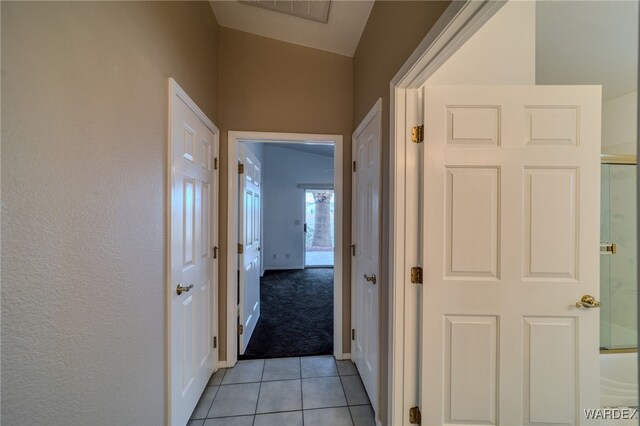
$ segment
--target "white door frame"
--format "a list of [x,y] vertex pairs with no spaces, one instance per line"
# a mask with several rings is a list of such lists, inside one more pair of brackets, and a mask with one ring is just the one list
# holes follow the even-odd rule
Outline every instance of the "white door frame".
[[[216,200],[216,208],[210,208],[210,221],[211,245],[219,251],[218,233],[219,187],[219,176],[217,162],[217,156],[219,152],[219,130],[216,126],[177,83],[172,77],[168,79],[168,107],[167,128],[165,190],[165,231],[167,241],[165,245],[165,261],[166,273],[165,294],[169,295],[176,290],[172,283],[171,268],[171,242],[172,200],[171,196],[172,186],[172,125],[173,103],[174,96],[178,96],[198,117],[203,123],[214,135],[213,146],[210,154],[213,167],[211,173],[213,182],[210,188],[210,200]],[[171,334],[171,299],[168,295],[165,299],[165,335],[166,377],[167,385],[165,389],[166,398],[165,411],[166,425],[171,424],[172,408],[172,402],[171,398],[172,390],[171,375],[172,362],[171,353],[173,336]],[[213,264],[211,280],[212,285],[211,296],[211,338],[218,336],[218,298],[219,252],[217,257],[212,256]],[[216,369],[220,367],[218,345],[215,346],[212,356]]]
[[389,238],[390,243],[389,270],[389,365],[388,424],[409,424],[409,408],[420,404],[418,364],[420,338],[418,324],[420,313],[421,287],[410,284],[410,267],[421,266],[420,235],[420,221],[421,191],[419,176],[421,172],[422,145],[411,143],[411,127],[422,123],[422,87],[431,75],[504,5],[507,1],[483,0],[453,1],[390,82],[390,199]]
[[[382,106],[383,102],[382,98],[378,98],[374,105],[360,123],[352,135],[352,161],[356,161],[356,136],[363,132],[364,130],[376,116],[380,117],[378,125],[380,126],[379,131],[380,137],[382,137]],[[352,330],[356,329],[355,319],[356,317],[356,282],[357,284],[355,261],[356,257],[351,256],[351,326]],[[356,191],[357,187],[356,182],[356,173],[352,172],[352,211],[351,216],[352,220],[351,237],[351,242],[355,244],[356,238],[356,228],[353,219],[357,213],[355,209],[357,196]],[[372,405],[379,408],[379,397],[381,392],[380,385],[380,355],[382,346],[382,341],[378,338],[378,368],[376,372],[377,401]],[[380,318],[380,308],[383,298],[380,291],[378,294],[378,322]],[[379,212],[380,236],[382,236],[382,209],[379,205]],[[379,178],[380,182],[379,190],[382,191],[382,164],[379,164],[380,172]],[[381,262],[382,260],[382,238],[379,239],[380,249],[378,255]],[[379,321],[378,328],[378,335],[382,328],[382,324]],[[380,141],[380,151],[382,151],[382,141]],[[355,341],[352,338],[352,347]],[[379,271],[377,275],[381,275]]]
[[228,150],[227,159],[229,167],[227,205],[227,244],[226,248],[227,260],[227,337],[227,351],[226,358],[228,368],[236,364],[238,356],[237,345],[237,293],[236,272],[238,268],[237,260],[238,226],[238,182],[234,176],[239,142],[280,143],[306,143],[334,145],[334,164],[335,222],[334,237],[335,241],[334,256],[334,312],[333,349],[336,359],[348,359],[350,355],[343,353],[342,340],[342,325],[343,321],[342,294],[343,284],[342,280],[343,226],[343,135],[308,134],[261,132],[239,131],[228,131]]

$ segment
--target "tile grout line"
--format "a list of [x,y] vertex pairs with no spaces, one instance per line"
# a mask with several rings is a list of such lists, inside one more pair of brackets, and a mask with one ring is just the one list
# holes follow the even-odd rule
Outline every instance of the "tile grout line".
[[227,370],[226,368],[222,368],[223,372],[222,376],[220,380],[220,384],[216,386],[218,386],[218,388],[214,397],[207,413],[205,416],[205,422],[208,417],[209,419],[209,414],[213,406],[213,404],[218,395],[219,392],[222,385],[222,382],[226,374]]
[[257,410],[260,398],[260,396],[262,381],[264,375],[264,371],[266,366],[266,359],[263,360],[263,365],[261,375],[258,392],[258,395],[256,401],[256,405],[254,410],[254,414],[252,422],[252,426],[254,426],[257,414]]
[[[236,415],[226,415],[217,417],[213,417],[208,419],[193,419],[196,420],[202,420],[217,419],[232,418],[253,416],[250,414],[240,414]],[[302,410],[297,409],[295,410],[281,410],[263,413],[258,413],[258,415],[265,415],[276,414],[287,413],[298,412]]]
[[[218,396],[218,392],[219,392],[222,381],[226,372],[226,369],[223,369],[223,377],[221,378],[220,385],[211,385],[213,386],[217,386],[216,393],[215,391],[214,397],[211,402],[209,409],[208,409],[204,419],[205,420],[205,422],[208,417],[216,397]],[[214,374],[216,373],[213,373],[209,380],[210,381]],[[207,387],[210,387],[206,385],[205,390],[205,392]]]
[[298,380],[301,378],[287,378],[283,379],[277,379],[269,380],[255,381],[245,382],[229,383],[222,385],[211,385],[214,386],[229,386],[241,384],[249,384],[262,383],[266,383],[284,381],[289,381]]
[[[340,383],[342,388],[345,399],[345,401],[347,405],[347,410],[349,414],[350,420],[351,418],[352,425],[355,425],[349,404],[349,402],[347,398],[345,388],[344,390],[344,385],[342,380],[342,376],[339,376]],[[337,361],[336,363],[336,370],[337,368]]]

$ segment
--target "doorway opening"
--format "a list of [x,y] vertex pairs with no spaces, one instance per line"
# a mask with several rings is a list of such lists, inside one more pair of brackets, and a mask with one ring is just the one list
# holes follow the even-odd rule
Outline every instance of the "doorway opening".
[[314,267],[333,267],[334,263],[334,248],[335,194],[333,189],[321,189],[323,188],[311,189],[306,188],[304,192],[304,236],[305,240],[304,249],[305,268]]
[[[239,266],[239,323],[242,327],[239,339],[239,359],[254,359],[320,355],[331,355],[333,351],[333,213],[335,206],[333,183],[333,145],[263,143],[248,141],[240,143],[239,160],[244,172],[238,175],[240,192],[239,223],[241,250]],[[312,269],[306,269],[305,256],[308,247],[311,248]],[[308,195],[310,201],[309,206],[300,204],[300,200]]]
[[[226,317],[227,365],[232,368],[239,359],[253,359],[316,355],[334,355],[337,360],[350,356],[342,353],[342,172],[342,137],[337,135],[312,135],[250,132],[229,132],[228,164],[238,163],[239,176],[228,180],[228,192],[227,313]],[[311,263],[307,262],[305,226],[317,236],[309,235]],[[306,194],[311,193],[314,205],[306,216]],[[247,197],[247,187],[252,194],[252,203],[243,202]],[[321,209],[315,207],[314,192]],[[245,236],[252,229],[251,242]],[[321,252],[319,261],[312,256]],[[259,193],[259,201],[254,197]]]

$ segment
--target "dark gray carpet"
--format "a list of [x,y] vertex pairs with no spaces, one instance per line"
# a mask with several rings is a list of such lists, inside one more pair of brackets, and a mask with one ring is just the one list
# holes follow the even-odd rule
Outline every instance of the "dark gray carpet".
[[269,358],[333,354],[333,268],[311,268],[302,270],[267,271],[261,281],[261,314],[245,354],[238,358],[242,359]]

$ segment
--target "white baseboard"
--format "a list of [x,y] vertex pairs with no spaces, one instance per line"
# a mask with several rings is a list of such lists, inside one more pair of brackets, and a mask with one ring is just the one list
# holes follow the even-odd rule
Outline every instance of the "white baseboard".
[[228,364],[227,361],[218,361],[218,369],[223,368],[228,368]]
[[267,267],[265,268],[265,272],[269,270],[300,270],[304,269],[304,266],[280,266],[276,267]]
[[349,353],[344,353],[342,354],[334,354],[334,356],[336,359],[337,360],[350,360],[351,358],[351,354]]

